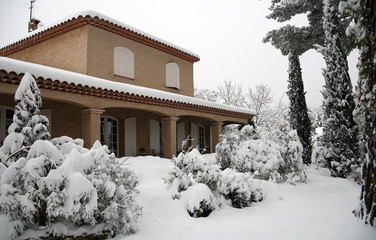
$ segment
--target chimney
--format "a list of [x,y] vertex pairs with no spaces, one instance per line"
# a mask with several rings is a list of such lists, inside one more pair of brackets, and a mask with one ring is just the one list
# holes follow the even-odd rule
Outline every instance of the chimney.
[[40,24],[40,20],[33,18],[29,21],[28,32],[31,32],[37,29],[38,27],[39,22]]

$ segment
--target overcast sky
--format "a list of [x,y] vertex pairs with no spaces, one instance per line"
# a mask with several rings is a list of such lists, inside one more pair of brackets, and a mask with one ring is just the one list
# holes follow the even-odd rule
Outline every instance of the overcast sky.
[[[274,94],[275,102],[287,91],[288,65],[287,58],[271,45],[262,43],[262,39],[268,31],[285,25],[265,18],[268,13],[270,0],[138,0],[37,0],[35,4],[35,10],[33,15],[47,25],[78,11],[87,10],[94,10],[177,45],[200,55],[200,61],[194,65],[194,87],[214,89],[223,84],[225,80],[231,80],[242,86],[244,90],[261,83],[266,83],[271,87]],[[27,30],[29,15],[29,0],[0,0],[0,47],[27,34]],[[321,71],[325,64],[320,54],[312,50],[301,56],[302,71],[307,103],[310,107],[317,107],[321,105],[322,99],[321,91],[324,81]],[[358,72],[356,68],[357,53],[355,50],[349,57],[350,74],[355,85]],[[290,23],[300,26],[307,24],[305,16],[299,16]]]

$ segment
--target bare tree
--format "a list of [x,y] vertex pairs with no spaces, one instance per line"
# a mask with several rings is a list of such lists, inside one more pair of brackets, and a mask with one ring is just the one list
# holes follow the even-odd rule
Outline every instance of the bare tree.
[[219,86],[218,89],[218,93],[219,97],[222,101],[224,104],[236,106],[240,107],[244,107],[244,97],[242,91],[242,86],[235,83],[230,80],[228,81],[224,80],[224,86]]
[[194,88],[194,97],[200,99],[201,99],[212,102],[219,102],[219,98],[218,93],[216,90],[206,89],[202,89]]
[[255,121],[253,122],[257,125],[260,125],[265,119],[267,115],[270,115],[271,109],[271,105],[273,101],[273,96],[271,92],[271,88],[266,84],[259,84],[254,88],[256,89],[248,88],[248,94],[247,94],[245,103],[248,108],[255,110],[257,116],[255,117]]

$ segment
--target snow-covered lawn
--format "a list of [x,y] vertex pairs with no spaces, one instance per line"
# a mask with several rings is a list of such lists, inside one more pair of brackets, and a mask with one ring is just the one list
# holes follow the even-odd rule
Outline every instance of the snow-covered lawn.
[[[171,191],[166,188],[166,184],[162,180],[173,166],[170,160],[153,157],[138,157],[129,159],[128,166],[135,171],[140,183],[138,187],[140,193],[138,197],[139,204],[143,207],[143,216],[139,218],[138,225],[139,229],[136,234],[129,236],[119,236],[114,239],[134,240],[139,239],[183,240],[226,239],[248,239],[252,240],[263,239],[272,239],[305,240],[314,239],[343,240],[347,239],[356,240],[376,239],[376,229],[366,225],[361,221],[354,217],[351,211],[357,207],[360,186],[348,180],[329,177],[326,172],[313,169],[309,169],[308,183],[299,183],[295,186],[287,184],[269,184],[266,199],[245,209],[235,209],[225,204],[218,210],[212,213],[206,218],[191,218],[186,211],[183,200],[172,200]],[[9,223],[4,215],[0,215],[0,239],[8,239]],[[205,155],[206,158],[213,159],[214,155]]]

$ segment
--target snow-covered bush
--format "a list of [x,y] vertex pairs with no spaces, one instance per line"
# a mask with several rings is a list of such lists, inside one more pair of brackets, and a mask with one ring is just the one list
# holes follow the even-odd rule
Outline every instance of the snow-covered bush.
[[181,197],[190,216],[195,218],[202,217],[207,217],[210,213],[218,208],[215,197],[214,198],[212,191],[208,187],[208,186],[202,183],[198,183],[189,187],[186,191],[182,192]]
[[227,199],[231,200],[232,206],[236,208],[242,208],[250,206],[252,202],[262,201],[263,199],[262,191],[260,187],[260,180],[253,179],[251,174],[247,173],[240,173],[228,168],[221,173],[219,188],[219,193]]
[[24,138],[24,135],[20,133],[12,132],[14,133],[10,133],[4,140],[3,144],[0,148],[0,162],[8,166],[13,162],[14,162],[13,156],[18,154],[22,149],[23,142]]
[[223,131],[221,135],[219,137],[219,142],[216,146],[216,159],[222,170],[231,167],[232,160],[234,155],[235,155],[240,139],[239,129],[239,125],[235,124],[230,124],[232,125],[227,125],[223,127]]
[[[189,152],[184,152],[178,155],[173,161],[175,166],[171,170],[166,178],[164,179],[168,186],[174,190],[173,194],[173,198],[184,199],[188,211],[191,216],[198,217],[208,215],[212,211],[216,209],[217,205],[216,201],[220,202],[221,196],[231,201],[231,205],[238,208],[248,207],[252,202],[261,201],[262,199],[261,189],[257,185],[256,180],[252,179],[251,173],[238,173],[233,170],[228,169],[221,171],[218,165],[210,163],[203,158],[197,149],[194,149]],[[214,196],[218,198],[217,200]]]
[[167,183],[174,186],[178,192],[184,191],[195,182],[196,183],[202,183],[206,185],[213,191],[217,191],[220,169],[218,165],[209,164],[201,155],[199,151],[195,148],[188,152],[183,152],[173,159],[173,162],[175,166],[169,173],[167,177],[163,180]]
[[327,160],[330,156],[330,152],[324,145],[321,138],[319,136],[315,141],[313,145],[312,156],[312,164],[317,167],[326,168],[330,169],[334,167],[338,170],[335,170],[339,172],[346,171],[348,171],[347,175],[347,178],[352,179],[359,184],[362,182],[362,167],[361,157],[356,160],[353,159],[342,163],[342,164],[337,163],[339,162],[333,162],[329,163],[333,166],[329,167],[329,164]]
[[271,179],[277,181],[281,179],[281,175],[279,171],[284,163],[281,155],[279,150],[279,146],[274,142],[270,140],[264,139],[259,139],[257,140],[252,140],[241,142],[235,155],[233,158],[233,165],[236,170],[240,172],[248,172],[256,175],[266,180]]
[[201,155],[197,148],[195,148],[180,153],[177,157],[173,158],[174,167],[170,171],[167,177],[164,178],[165,183],[167,183],[169,187],[173,189],[173,198],[176,199],[184,198],[188,213],[193,217],[207,217],[211,212],[217,208],[214,197],[212,192],[216,192],[218,188],[218,183],[220,176],[220,169],[218,165],[213,165],[207,162]]
[[57,223],[62,222],[68,227],[75,228],[88,225],[92,226],[96,224],[101,225],[100,231],[107,231],[112,235],[121,233],[126,234],[134,231],[136,221],[141,212],[141,208],[137,205],[135,198],[137,191],[135,187],[137,182],[133,171],[119,167],[121,163],[113,155],[109,155],[107,147],[96,142],[92,148],[81,153],[74,147],[70,153],[65,155],[49,141],[38,140],[32,146],[26,158],[21,158],[11,165],[3,174],[2,181],[0,203],[1,208],[9,217],[16,227],[11,230],[11,237],[16,238],[22,234],[24,230],[46,228],[45,234],[52,234],[55,238],[62,235],[55,227]]
[[255,129],[251,126],[247,125],[238,131],[238,125],[229,125],[225,127],[223,135],[221,133],[220,141],[216,148],[216,159],[223,169],[226,167],[234,169],[240,172],[248,172],[253,173],[262,178],[267,179],[271,178],[276,181],[286,178],[288,182],[293,183],[297,180],[306,181],[306,171],[302,159],[303,149],[298,137],[296,131],[291,129],[288,121],[283,121],[277,125],[276,129],[270,130],[260,127]]
[[279,149],[284,162],[281,166],[279,170],[280,174],[287,177],[287,182],[294,184],[296,180],[306,181],[307,175],[306,168],[303,162],[303,156],[304,150],[302,145],[300,142],[299,137],[296,130],[291,129],[290,124],[286,121],[280,121],[275,129],[268,132],[264,133],[264,137],[271,140],[275,142],[279,145]]

